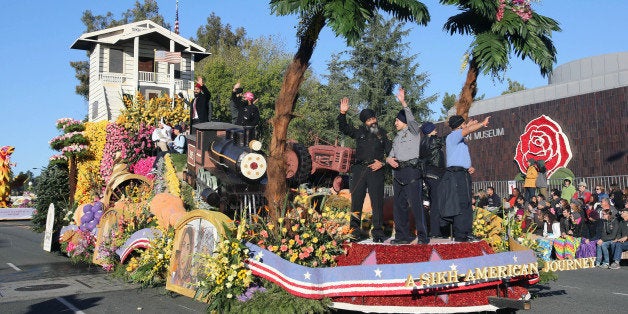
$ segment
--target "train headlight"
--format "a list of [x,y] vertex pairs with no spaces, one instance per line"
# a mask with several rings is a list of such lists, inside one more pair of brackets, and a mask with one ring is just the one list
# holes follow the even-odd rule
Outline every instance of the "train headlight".
[[262,146],[262,143],[260,141],[256,140],[251,140],[248,145],[250,149],[254,150],[252,151],[257,151],[261,150]]
[[242,156],[239,162],[240,172],[247,178],[251,180],[255,180],[260,178],[266,173],[267,167],[266,160],[263,155],[256,153],[249,153]]

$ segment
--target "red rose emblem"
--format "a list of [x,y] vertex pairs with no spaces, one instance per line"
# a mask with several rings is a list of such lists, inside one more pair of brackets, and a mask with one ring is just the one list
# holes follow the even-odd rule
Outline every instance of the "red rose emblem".
[[526,125],[524,133],[520,137],[514,158],[518,165],[519,169],[522,173],[526,173],[529,159],[544,160],[548,178],[558,169],[562,167],[566,167],[572,156],[571,150],[567,136],[564,134],[560,125],[547,116],[543,115],[531,121]]

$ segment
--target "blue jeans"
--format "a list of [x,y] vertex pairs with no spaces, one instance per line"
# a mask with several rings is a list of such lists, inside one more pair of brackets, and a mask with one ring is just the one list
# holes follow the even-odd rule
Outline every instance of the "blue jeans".
[[621,260],[621,256],[623,251],[628,251],[628,242],[615,242],[612,244],[613,256],[613,261],[618,262],[618,264]]
[[609,261],[610,250],[613,243],[612,241],[606,241],[599,245],[597,247],[596,259],[595,264],[611,263]]

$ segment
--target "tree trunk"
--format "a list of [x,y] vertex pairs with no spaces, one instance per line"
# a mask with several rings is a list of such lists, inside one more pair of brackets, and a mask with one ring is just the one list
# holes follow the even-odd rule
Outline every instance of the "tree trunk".
[[76,191],[77,179],[77,160],[76,156],[72,156],[68,158],[69,182],[69,206],[72,207],[74,203],[74,195]]
[[299,48],[292,61],[288,67],[285,74],[281,89],[275,104],[275,113],[273,117],[270,121],[273,127],[273,131],[270,146],[270,155],[268,161],[268,182],[265,193],[268,204],[271,221],[276,221],[282,213],[283,204],[287,194],[285,153],[286,149],[287,132],[289,124],[292,118],[292,114],[296,101],[299,88],[309,64],[317,39],[324,25],[325,20],[323,14],[317,14],[308,20],[303,32],[299,32]]
[[469,110],[476,95],[477,91],[477,82],[478,68],[477,64],[474,59],[471,59],[469,63],[469,68],[467,74],[466,80],[463,87],[458,100],[456,103],[456,114],[462,116],[466,121],[468,117]]

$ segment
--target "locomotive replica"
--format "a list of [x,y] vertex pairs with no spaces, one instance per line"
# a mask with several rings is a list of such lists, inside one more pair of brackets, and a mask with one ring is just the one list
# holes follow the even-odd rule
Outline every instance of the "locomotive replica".
[[[242,209],[254,210],[265,203],[263,195],[267,179],[266,175],[267,165],[266,157],[262,150],[262,143],[257,139],[256,129],[223,122],[206,122],[195,125],[187,139],[187,169],[185,173],[185,181],[193,186],[204,201],[224,212]],[[354,157],[354,149],[335,145],[314,145],[307,148],[300,143],[290,142],[285,154],[287,170],[286,179],[289,185],[293,186],[305,183],[317,185],[332,185],[335,190],[339,190],[347,185],[346,177],[341,175],[348,172]]]

